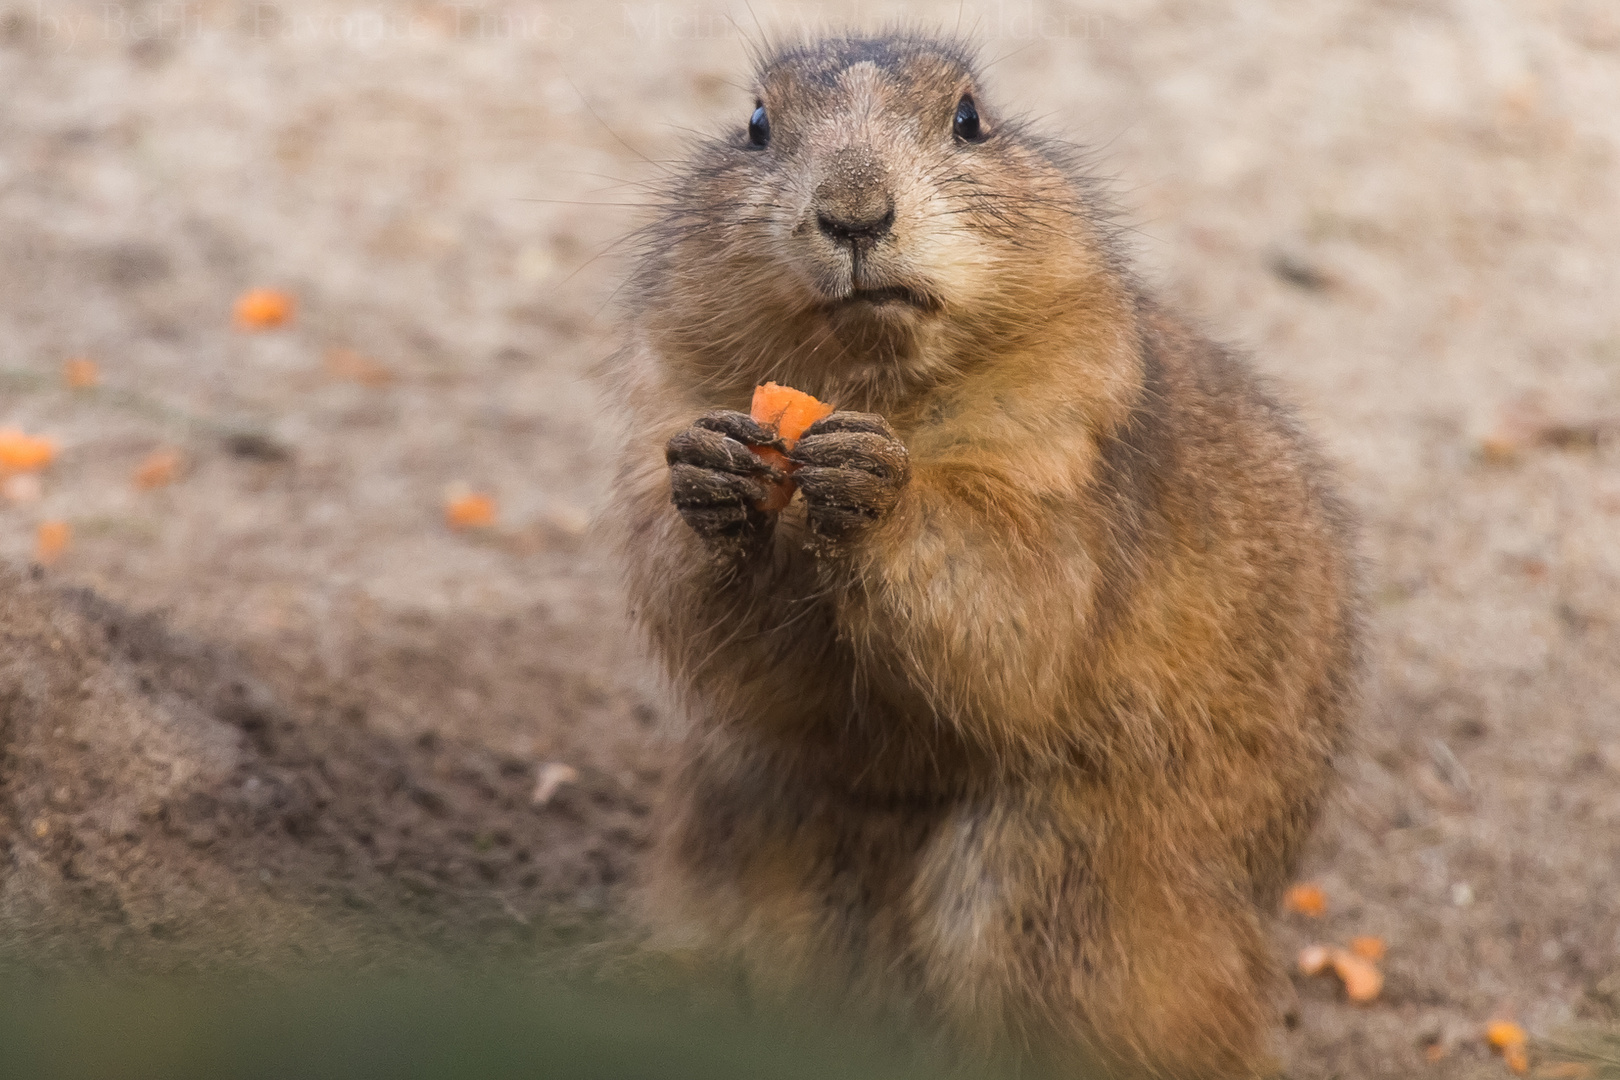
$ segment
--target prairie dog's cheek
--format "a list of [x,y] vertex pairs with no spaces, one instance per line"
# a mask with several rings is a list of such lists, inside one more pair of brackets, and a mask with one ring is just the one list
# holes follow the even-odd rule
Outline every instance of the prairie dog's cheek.
[[907,226],[901,238],[900,255],[908,267],[947,300],[960,301],[981,293],[987,285],[983,278],[993,259],[993,253],[987,248],[985,235],[975,227],[971,210],[954,190],[941,190],[938,186],[919,184],[911,186],[904,206]]
[[927,227],[919,230],[914,243],[907,246],[905,256],[908,264],[948,302],[959,302],[984,293],[989,283],[985,280],[992,261],[981,237],[956,227],[939,227],[936,222]]

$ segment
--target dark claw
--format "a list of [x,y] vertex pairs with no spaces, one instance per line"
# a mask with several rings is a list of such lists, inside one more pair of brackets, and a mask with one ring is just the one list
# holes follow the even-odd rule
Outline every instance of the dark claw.
[[672,437],[666,445],[666,461],[672,466],[682,464],[744,476],[769,475],[775,470],[741,443],[720,433],[708,429],[693,427]]
[[750,477],[727,473],[679,462],[671,466],[671,490],[674,503],[681,509],[710,506],[750,506],[764,499],[767,488],[760,482]]
[[804,433],[805,438],[817,435],[837,432],[856,433],[864,433],[882,436],[890,440],[898,441],[894,431],[880,415],[867,413],[849,412],[834,412],[811,425]]
[[671,466],[671,490],[673,503],[684,521],[697,533],[718,548],[742,550],[751,538],[763,536],[770,530],[769,515],[756,507],[766,494],[765,486],[757,479],[681,463]]
[[716,410],[702,416],[694,423],[694,427],[714,431],[746,445],[771,447],[782,450],[785,446],[775,431],[760,424],[747,414],[729,410]]
[[831,514],[863,521],[873,520],[893,502],[893,485],[868,473],[835,468],[805,467],[794,474],[808,502],[815,508],[815,514],[824,517]]
[[863,431],[840,431],[806,435],[788,457],[800,466],[843,467],[861,470],[883,479],[902,482],[909,473],[909,458],[904,446],[891,436]]
[[837,542],[879,520],[892,508],[910,477],[909,454],[885,420],[875,414],[834,413],[811,426],[788,457],[799,467],[793,474],[804,496],[809,526],[814,535]]
[[781,446],[780,440],[742,413],[714,412],[699,419],[688,429],[675,435],[666,445],[666,459],[670,468],[671,499],[683,520],[719,554],[729,557],[744,554],[771,532],[771,516],[757,508],[768,494],[768,484],[781,480],[784,473],[753,454],[745,443]]
[[744,540],[760,525],[743,507],[716,507],[712,508],[686,508],[681,511],[683,520],[700,535],[715,540]]

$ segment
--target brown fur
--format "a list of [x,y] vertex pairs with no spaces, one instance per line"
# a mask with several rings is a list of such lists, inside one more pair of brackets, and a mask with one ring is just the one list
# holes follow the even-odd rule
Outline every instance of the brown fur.
[[[972,63],[955,46],[904,36],[827,40],[766,58],[756,82],[772,128],[763,150],[740,129],[700,148],[672,188],[636,282],[622,379],[634,416],[614,506],[635,615],[690,706],[691,719],[647,896],[669,937],[734,955],[780,985],[837,978],[874,1000],[903,1003],[937,1020],[964,1046],[1086,1069],[1187,1076],[1244,1076],[1266,1068],[1274,977],[1263,929],[1331,781],[1353,696],[1357,611],[1346,523],[1315,452],[1241,361],[1162,311],[1125,270],[1099,203],[1070,154],[987,107]],[[805,494],[774,521],[745,508],[757,476],[733,459],[736,443],[692,421],[710,409],[746,410],[752,386],[768,379],[795,386],[865,417],[805,437]],[[817,213],[873,214],[893,203],[892,231],[859,254],[816,227]],[[952,137],[952,117],[962,94],[972,94],[989,137],[978,143]],[[910,303],[849,301],[854,287],[910,289]]]

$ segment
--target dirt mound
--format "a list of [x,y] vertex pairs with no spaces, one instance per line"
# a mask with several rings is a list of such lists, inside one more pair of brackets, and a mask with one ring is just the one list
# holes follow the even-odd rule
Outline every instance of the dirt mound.
[[[368,727],[365,690],[286,669],[258,671],[248,659],[169,631],[156,615],[133,615],[85,590],[63,590],[8,575],[0,579],[0,744],[0,937],[33,959],[114,958],[157,967],[268,964],[311,957],[378,958],[469,946],[494,950],[519,942],[547,945],[596,935],[605,912],[615,909],[635,852],[643,846],[647,805],[642,794],[609,774],[586,769],[543,807],[532,805],[536,764],[428,732],[404,739]],[[383,663],[381,682],[398,681],[406,672]]]

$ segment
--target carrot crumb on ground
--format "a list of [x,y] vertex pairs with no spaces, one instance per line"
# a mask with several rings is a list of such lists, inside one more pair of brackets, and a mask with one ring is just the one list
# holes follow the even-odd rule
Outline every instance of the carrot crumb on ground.
[[485,528],[494,524],[497,508],[494,500],[490,495],[474,493],[452,498],[445,504],[445,515],[447,523],[453,529]]
[[1334,969],[1345,986],[1347,997],[1353,1002],[1364,1003],[1377,999],[1383,987],[1383,976],[1376,966],[1366,959],[1348,951],[1340,949],[1334,951],[1333,962]]
[[1347,996],[1352,1002],[1365,1003],[1375,1000],[1381,992],[1384,978],[1376,965],[1344,948],[1314,944],[1305,947],[1298,955],[1297,964],[1300,973],[1310,976],[1331,968],[1344,985]]
[[1516,1073],[1522,1074],[1528,1071],[1527,1035],[1524,1029],[1517,1023],[1505,1020],[1497,1020],[1486,1025],[1485,1034],[1486,1040],[1493,1050],[1500,1052],[1509,1068]]
[[1327,900],[1325,892],[1320,885],[1313,883],[1301,883],[1290,887],[1285,894],[1283,904],[1284,910],[1318,919],[1324,915],[1327,907]]
[[1500,1051],[1512,1046],[1524,1046],[1527,1040],[1526,1031],[1519,1025],[1511,1021],[1497,1020],[1488,1024],[1485,1030],[1486,1040],[1492,1048]]
[[165,446],[154,451],[145,458],[132,474],[132,481],[137,490],[148,491],[169,485],[177,478],[183,460],[179,450]]
[[1373,936],[1359,936],[1351,939],[1349,946],[1350,951],[1360,957],[1375,962],[1383,959],[1387,951],[1385,942],[1380,938]]
[[274,289],[259,288],[250,290],[239,296],[234,305],[234,322],[238,329],[256,331],[279,327],[290,321],[296,308],[296,301],[291,295]]
[[50,464],[54,458],[56,450],[55,442],[49,438],[29,436],[19,429],[7,428],[0,430],[0,473],[11,472],[29,472],[41,470]]

